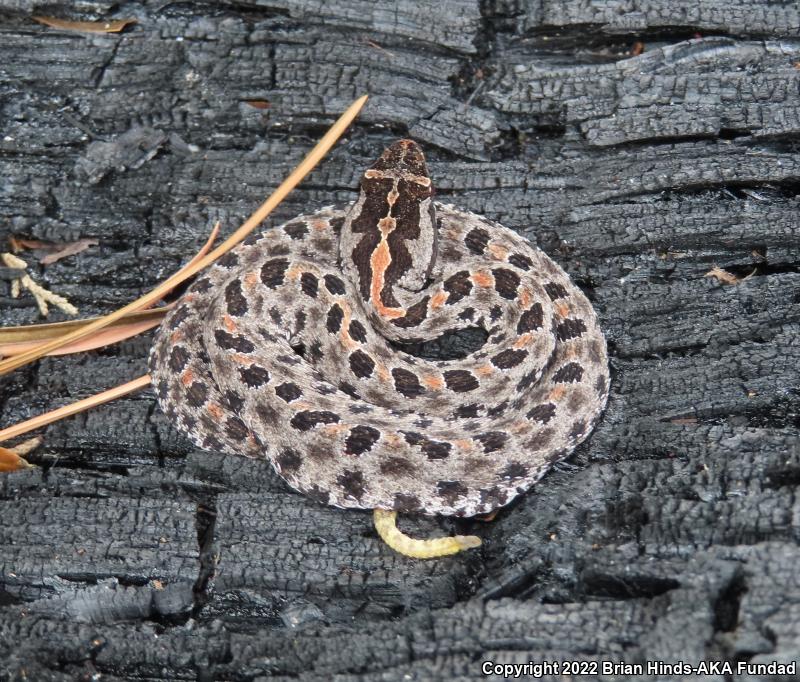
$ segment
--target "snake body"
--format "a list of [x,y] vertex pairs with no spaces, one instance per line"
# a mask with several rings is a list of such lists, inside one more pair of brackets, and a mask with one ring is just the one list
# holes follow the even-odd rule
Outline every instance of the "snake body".
[[[433,201],[433,189],[421,149],[409,139],[391,145],[363,176],[359,198],[350,208],[325,208],[253,236],[221,259],[193,284],[160,326],[148,363],[161,408],[199,447],[268,460],[291,487],[322,503],[341,507],[462,516],[490,513],[526,491],[556,462],[567,456],[591,431],[606,402],[609,386],[606,344],[590,302],[556,263],[519,235],[480,216]],[[485,345],[460,360],[431,361],[405,353],[397,344],[438,338],[447,331],[475,327],[487,333]]]

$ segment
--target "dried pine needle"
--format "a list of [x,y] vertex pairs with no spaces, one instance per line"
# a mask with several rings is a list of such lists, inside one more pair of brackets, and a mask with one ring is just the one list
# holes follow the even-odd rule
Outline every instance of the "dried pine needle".
[[13,438],[64,418],[87,410],[139,390],[148,386],[150,382],[150,375],[144,375],[136,379],[103,392],[94,395],[87,398],[19,423],[5,429],[0,430],[0,442]]
[[37,22],[50,27],[63,30],[79,32],[98,33],[117,33],[123,30],[126,26],[137,23],[135,19],[126,19],[106,21],[75,21],[37,15],[32,17]]

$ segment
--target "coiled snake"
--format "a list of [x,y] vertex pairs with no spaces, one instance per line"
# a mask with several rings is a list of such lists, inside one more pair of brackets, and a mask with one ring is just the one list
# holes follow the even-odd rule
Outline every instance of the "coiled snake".
[[[526,490],[586,438],[605,405],[609,387],[606,344],[590,302],[553,260],[516,233],[477,215],[433,201],[433,189],[422,152],[415,142],[404,140],[393,143],[363,176],[359,199],[350,208],[326,208],[253,236],[222,259],[194,283],[161,325],[150,356],[151,375],[162,409],[199,447],[268,460],[291,487],[320,502],[340,507],[461,516],[491,513]],[[469,327],[481,328],[488,335],[483,347],[460,360],[431,361],[402,352],[396,344],[437,338],[447,331]],[[450,551],[439,545],[418,549],[418,556],[439,555],[478,543],[467,538]],[[394,514],[376,514],[382,536],[392,531]]]

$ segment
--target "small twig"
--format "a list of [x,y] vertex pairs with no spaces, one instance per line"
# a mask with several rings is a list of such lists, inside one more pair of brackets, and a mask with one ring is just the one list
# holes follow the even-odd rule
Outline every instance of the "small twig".
[[[54,293],[35,283],[27,272],[16,279],[12,280],[11,293],[12,298],[18,298],[21,292],[21,288],[25,288],[33,295],[42,316],[48,317],[50,303],[69,315],[77,315],[79,310],[65,298]],[[11,268],[27,269],[27,263],[13,254],[7,252],[0,254],[0,258],[5,265]]]

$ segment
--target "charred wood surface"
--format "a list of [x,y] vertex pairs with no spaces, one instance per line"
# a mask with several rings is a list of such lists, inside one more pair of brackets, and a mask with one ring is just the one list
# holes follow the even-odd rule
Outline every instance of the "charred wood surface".
[[[61,243],[92,237],[100,243],[46,266],[35,250],[20,253],[35,281],[70,299],[85,316],[107,313],[141,294],[192,257],[218,219],[230,233],[298,162],[336,115],[363,92],[372,98],[345,139],[268,221],[270,225],[328,204],[352,202],[361,170],[395,137],[412,136],[425,148],[441,199],[486,215],[528,236],[561,263],[594,301],[612,353],[612,395],[603,420],[576,454],[490,523],[408,517],[400,524],[418,536],[468,531],[483,536],[483,548],[432,563],[403,559],[381,544],[368,514],[320,506],[293,492],[264,464],[195,449],[160,412],[149,390],[47,428],[30,470],[0,476],[0,679],[85,679],[312,680],[483,679],[481,661],[793,661],[799,659],[800,455],[800,198],[800,14],[794,2],[560,2],[540,0],[458,0],[385,3],[288,0],[210,4],[96,1],[35,3],[1,0],[0,8],[0,251],[11,237]],[[104,350],[44,360],[0,379],[0,414],[7,425],[142,375],[150,339],[147,335]],[[33,297],[11,298],[12,269],[0,267],[0,324],[41,323]],[[137,19],[121,33],[93,34],[48,28],[31,20],[36,13],[76,20]]]

